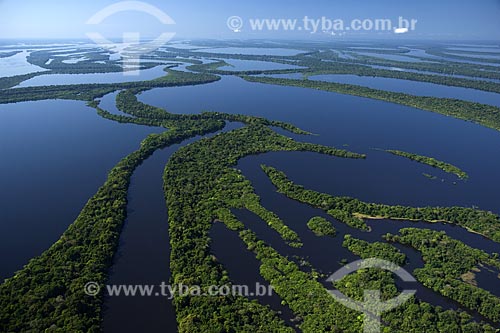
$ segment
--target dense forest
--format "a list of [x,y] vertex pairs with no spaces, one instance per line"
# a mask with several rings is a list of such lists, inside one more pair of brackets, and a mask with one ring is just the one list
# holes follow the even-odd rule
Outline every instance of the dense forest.
[[284,173],[268,166],[262,166],[262,168],[279,191],[292,199],[320,208],[337,219],[353,227],[364,230],[368,229],[361,218],[411,220],[418,221],[435,222],[439,221],[456,224],[483,235],[495,241],[500,243],[500,223],[498,215],[491,213],[470,208],[456,207],[416,207],[394,206],[372,203],[366,203],[354,198],[346,197],[340,197],[305,189],[303,186],[294,183],[286,177]]
[[475,267],[482,264],[500,268],[500,261],[484,252],[470,247],[459,241],[449,237],[443,232],[421,229],[409,228],[400,230],[401,235],[387,235],[386,238],[392,241],[411,246],[422,253],[425,267],[414,271],[415,277],[425,285],[469,308],[478,312],[500,326],[500,299],[486,290],[460,280],[461,276],[469,272]]
[[[212,223],[215,219],[224,220],[231,215],[228,209],[247,207],[268,222],[272,228],[280,232],[284,239],[297,242],[292,233],[276,219],[275,215],[259,208],[258,201],[241,174],[231,168],[244,156],[273,151],[307,150],[341,157],[360,158],[364,156],[345,151],[316,145],[297,142],[276,133],[264,125],[253,124],[241,129],[218,135],[212,138],[202,140],[180,149],[168,162],[164,176],[166,196],[169,210],[169,220],[172,254],[171,268],[175,283],[188,283],[207,286],[224,282],[222,268],[212,261],[208,245],[210,241],[208,235]],[[224,326],[231,324],[235,331],[254,329],[271,325],[258,321],[250,321],[248,317],[254,314],[246,313],[243,317],[234,318],[235,314],[242,313],[239,309],[246,304],[227,300],[205,299],[174,300],[180,332],[203,332],[209,330],[225,331]],[[229,218],[233,225],[238,226],[234,218]],[[186,233],[197,237],[185,238]],[[234,313],[230,317],[225,312]]]
[[388,150],[386,151],[394,155],[404,157],[417,162],[429,165],[429,166],[440,169],[448,173],[454,174],[461,179],[468,179],[468,174],[457,167],[451,164],[441,161],[437,160],[434,158],[396,150]]
[[[72,73],[108,73],[122,71],[123,67],[115,62],[102,50],[90,48],[86,54],[87,59],[76,64],[65,63],[61,52],[43,49],[31,52],[27,61],[48,71],[0,78],[0,104],[49,99],[66,99],[83,101],[101,117],[112,121],[164,128],[164,133],[148,135],[134,152],[123,158],[109,173],[106,181],[88,201],[76,219],[58,241],[0,285],[0,332],[100,332],[102,328],[104,294],[89,296],[84,293],[84,284],[93,280],[103,287],[107,282],[127,213],[128,190],[133,172],[156,151],[198,136],[205,137],[181,148],[173,154],[165,168],[163,178],[169,225],[171,258],[164,258],[172,273],[171,283],[203,287],[232,285],[231,275],[212,253],[210,231],[215,222],[222,223],[239,237],[240,241],[259,263],[259,274],[273,286],[274,291],[295,316],[290,324],[269,306],[242,296],[209,296],[175,295],[174,301],[179,332],[362,332],[365,317],[362,313],[349,309],[330,296],[328,289],[336,288],[349,297],[362,302],[365,289],[379,289],[384,300],[395,297],[400,291],[392,273],[378,269],[363,269],[332,284],[309,263],[307,270],[295,260],[262,240],[235,216],[234,210],[247,210],[281,238],[287,249],[300,252],[306,238],[299,234],[297,225],[293,225],[265,206],[253,185],[236,166],[243,157],[278,151],[304,151],[322,154],[334,159],[351,159],[363,164],[366,154],[295,140],[276,132],[275,128],[299,135],[312,134],[292,124],[260,117],[216,112],[206,112],[184,115],[142,103],[136,96],[153,88],[206,84],[220,80],[222,75],[241,75],[246,81],[315,89],[383,100],[476,122],[500,131],[500,108],[454,99],[413,96],[350,85],[304,80],[280,79],[255,75],[302,73],[306,77],[317,74],[350,74],[395,78],[482,90],[500,93],[499,83],[440,75],[449,74],[500,80],[500,72],[486,60],[481,64],[459,64],[449,61],[412,63],[387,60],[356,54],[362,52],[406,55],[406,49],[378,50],[353,49],[353,44],[325,50],[319,46],[296,44],[295,48],[303,52],[293,56],[219,54],[166,47],[150,54],[141,69],[165,65],[165,75],[155,80],[110,84],[87,84],[14,88],[20,83],[41,74]],[[282,172],[272,167],[262,165],[262,170],[278,191],[289,198],[324,211],[329,215],[328,219],[314,215],[306,224],[316,241],[339,241],[346,251],[360,258],[381,258],[405,267],[409,259],[398,247],[411,247],[421,255],[425,265],[412,272],[422,285],[480,315],[473,317],[465,311],[445,309],[422,301],[417,295],[400,307],[382,315],[382,332],[496,332],[500,322],[500,301],[498,297],[470,280],[471,273],[484,266],[500,269],[499,256],[475,249],[441,232],[414,228],[401,229],[397,235],[387,234],[379,241],[370,242],[339,230],[348,227],[364,236],[371,232],[366,219],[386,219],[420,221],[424,223],[443,222],[457,225],[500,243],[500,218],[494,213],[463,207],[410,207],[364,202],[355,198],[317,192],[296,184]],[[219,68],[228,65],[227,59],[264,61],[299,66],[293,69],[273,70],[224,71]],[[389,149],[393,154],[438,168],[464,179],[468,177],[466,172],[451,164],[429,157]],[[122,114],[112,114],[99,106],[99,98],[117,90],[116,105]],[[427,52],[432,55],[468,60],[473,57],[449,55],[443,49],[428,47]],[[227,122],[240,122],[243,127],[222,133]],[[372,66],[396,67],[423,72],[401,72]],[[183,71],[173,69],[178,62],[192,64]],[[199,58],[216,58],[214,62],[204,63]],[[348,54],[351,58],[341,58],[335,50]],[[237,42],[227,41],[226,46],[238,46]],[[13,51],[0,56],[12,56],[19,52]],[[200,45],[213,46],[207,41],[200,41]],[[166,65],[154,60],[172,61]]]
[[[0,100],[0,104],[13,103],[25,101],[31,101],[51,99],[62,99],[81,100],[90,102],[107,94],[116,91],[124,89],[130,89],[147,90],[158,87],[184,86],[189,85],[204,84],[216,81],[221,77],[209,74],[197,74],[186,72],[176,71],[165,67],[166,75],[150,81],[144,81],[109,84],[90,84],[68,85],[40,86],[5,89],[1,90]],[[14,83],[24,77],[12,77],[13,81],[5,80],[7,85]]]
[[[39,257],[33,259],[13,277],[0,286],[0,300],[3,310],[0,319],[0,327],[2,331],[34,330],[41,331],[48,329],[55,331],[100,331],[102,296],[94,298],[85,295],[83,285],[90,280],[103,285],[117,245],[122,224],[126,216],[127,190],[131,176],[136,167],[156,150],[179,142],[191,137],[216,131],[224,127],[224,120],[239,121],[249,125],[236,133],[235,138],[215,137],[228,142],[216,143],[224,157],[218,162],[233,164],[243,155],[239,152],[240,142],[254,142],[245,151],[257,153],[269,150],[307,150],[347,158],[361,158],[365,156],[338,149],[293,141],[270,130],[267,126],[276,126],[302,134],[307,133],[291,125],[249,116],[229,115],[218,113],[205,113],[197,116],[168,114],[165,110],[153,112],[152,108],[137,101],[119,104],[121,99],[131,98],[130,94],[124,93],[118,97],[117,105],[131,117],[114,115],[98,107],[97,101],[90,102],[89,106],[95,107],[100,115],[116,121],[168,127],[168,132],[150,135],[142,144],[140,149],[123,159],[110,173],[107,181],[85,207],[77,219],[59,241]],[[261,207],[255,198],[248,197],[244,204],[268,221],[294,246],[301,246],[298,237],[274,215]],[[243,320],[249,323],[258,322],[256,316],[271,316],[257,307],[258,312],[248,310]],[[217,176],[221,168],[209,169],[197,162],[204,171],[200,176],[208,171]],[[235,302],[251,308],[256,307],[240,297]],[[30,288],[35,278],[37,282],[37,288]],[[178,180],[190,175],[187,171]],[[231,146],[236,150],[231,154]],[[90,259],[94,264],[88,265]],[[201,140],[203,144],[209,141]],[[233,321],[228,317],[228,323]],[[69,263],[71,269],[66,268]]]
[[[304,332],[336,331],[357,332],[361,331],[362,317],[334,301],[314,274],[302,271],[298,265],[258,239],[252,231],[245,228],[231,212],[231,208],[245,207],[246,195],[253,194],[242,174],[231,168],[238,159],[249,154],[261,153],[269,149],[281,150],[290,145],[276,144],[283,139],[271,131],[252,126],[199,141],[179,150],[168,163],[164,178],[169,214],[172,254],[172,270],[175,283],[195,283],[204,286],[225,281],[226,273],[218,263],[211,260],[209,232],[213,220],[224,221],[231,230],[237,231],[249,250],[253,251],[262,264],[260,274],[270,282],[283,301],[299,318],[299,328]],[[218,331],[226,331],[225,327],[231,322],[231,328],[237,331],[275,327],[275,331],[286,330],[284,324],[277,318],[261,315],[250,324],[249,316],[255,316],[253,312],[246,312],[244,316],[236,316],[245,305],[236,300],[194,299],[179,298],[175,300],[180,332],[202,332],[214,328]],[[438,331],[438,327],[454,328],[459,331],[471,329],[482,332],[494,332],[490,326],[471,322],[471,317],[458,312],[443,310],[414,299],[403,308],[387,314],[384,318],[387,322],[386,330],[397,329],[415,330],[426,328],[430,332]],[[362,291],[354,286],[372,284],[383,287],[385,297],[393,296],[397,291],[390,275],[376,271],[345,277],[350,281],[340,281],[337,287],[347,294],[362,298]],[[381,251],[381,255],[391,256],[402,262],[404,257],[388,245],[374,244],[372,251]],[[347,246],[358,252],[354,239]],[[186,233],[198,237],[185,238]]]
[[500,110],[498,107],[455,99],[420,96],[416,96],[408,94],[385,91],[355,85],[305,80],[286,79],[258,76],[243,76],[244,79],[250,82],[257,82],[261,83],[314,89],[376,99],[388,102],[400,104],[445,115],[468,121],[472,121],[484,126],[492,128],[496,130],[500,130]]
[[314,217],[309,220],[307,224],[308,228],[318,236],[332,236],[332,237],[336,235],[336,231],[333,225],[327,220],[321,217]]

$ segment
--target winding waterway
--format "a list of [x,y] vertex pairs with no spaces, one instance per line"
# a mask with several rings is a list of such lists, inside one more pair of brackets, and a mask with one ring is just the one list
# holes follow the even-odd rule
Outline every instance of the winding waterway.
[[[272,153],[244,158],[237,166],[254,185],[265,207],[276,212],[293,229],[299,232],[305,247],[295,254],[265,223],[246,211],[235,211],[236,215],[261,238],[284,254],[307,256],[312,265],[326,273],[337,270],[342,259],[358,259],[341,246],[341,238],[317,238],[305,226],[309,218],[315,215],[326,216],[321,212],[292,201],[277,193],[259,168],[259,164],[268,164],[286,172],[294,181],[311,189],[331,194],[353,196],[363,201],[414,206],[474,206],[500,214],[497,186],[500,182],[500,133],[475,124],[405,106],[359,97],[306,89],[250,83],[238,77],[224,76],[220,81],[206,85],[155,89],[142,93],[138,100],[178,113],[193,114],[206,110],[253,115],[289,122],[318,135],[302,136],[285,133],[300,140],[328,145],[368,154],[367,160],[349,160],[309,153]],[[85,203],[105,180],[107,172],[122,158],[136,149],[147,135],[163,129],[115,123],[101,118],[82,102],[52,100],[0,105],[1,173],[0,250],[11,255],[2,261],[0,278],[7,277],[52,244],[75,218]],[[168,224],[161,178],[167,160],[181,144],[156,152],[134,172],[129,193],[128,216],[110,277],[110,284],[155,284],[170,280]],[[110,298],[106,300],[104,330],[174,331],[176,326],[172,304],[162,297]],[[243,246],[218,225],[212,230],[213,252],[236,282],[248,283],[259,279],[256,261],[243,268],[228,251],[243,251]],[[429,156],[457,165],[471,177],[465,182],[442,171],[372,148],[397,149]],[[372,233],[361,233],[331,219],[338,230],[369,240],[381,240],[381,234],[416,224],[409,222],[371,221]],[[420,226],[442,230],[470,245],[490,252],[500,252],[498,244],[468,233],[461,228],[438,224]],[[448,308],[457,307],[454,303],[421,286],[419,292],[423,299]],[[398,82],[367,78],[365,84],[391,91]],[[282,317],[289,322],[291,315],[274,299],[258,300],[281,312]],[[120,113],[113,104],[116,92],[102,98],[101,106],[112,113]],[[492,275],[478,275],[478,282],[491,291]],[[460,97],[475,100],[483,99],[481,92],[468,89],[468,94]],[[423,264],[409,251],[410,265],[416,266]],[[437,179],[427,179],[422,173],[433,174]],[[491,103],[499,104],[493,93]],[[417,87],[412,81],[405,86]],[[453,94],[461,92],[452,86]],[[425,91],[435,88],[429,84]]]

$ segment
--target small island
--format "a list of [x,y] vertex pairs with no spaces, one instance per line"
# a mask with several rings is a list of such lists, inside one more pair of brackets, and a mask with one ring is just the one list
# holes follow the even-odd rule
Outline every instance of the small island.
[[335,229],[329,221],[324,218],[320,217],[312,217],[307,224],[308,228],[315,233],[316,236],[329,236],[333,237],[337,234]]
[[404,157],[420,163],[426,164],[432,167],[440,169],[448,173],[455,174],[458,178],[463,179],[468,179],[468,174],[459,168],[451,164],[437,160],[434,158],[415,154],[397,150],[387,150],[385,151],[394,155]]

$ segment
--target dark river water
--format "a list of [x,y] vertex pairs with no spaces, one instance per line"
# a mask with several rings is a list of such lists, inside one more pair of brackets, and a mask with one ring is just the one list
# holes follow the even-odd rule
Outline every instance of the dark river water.
[[[305,89],[248,83],[239,78],[224,76],[220,82],[199,86],[154,89],[139,95],[140,100],[175,113],[197,113],[205,110],[254,115],[290,122],[318,135],[300,136],[281,131],[298,140],[324,144],[368,154],[367,160],[349,160],[309,153],[271,153],[242,159],[237,167],[251,180],[265,207],[275,212],[301,236],[304,246],[300,251],[292,249],[264,223],[247,211],[235,211],[236,215],[261,238],[285,255],[307,257],[313,266],[327,274],[339,268],[341,259],[358,259],[341,246],[342,234],[349,233],[363,239],[380,241],[385,232],[397,233],[400,228],[416,225],[409,222],[371,221],[372,233],[361,233],[331,219],[340,234],[334,238],[318,238],[307,229],[306,223],[311,216],[326,216],[323,212],[290,200],[277,193],[258,165],[264,163],[285,171],[292,180],[311,189],[336,195],[347,195],[371,202],[408,205],[476,206],[499,213],[498,186],[500,179],[500,133],[471,123],[408,107],[369,99]],[[0,250],[11,255],[2,258],[0,277],[9,277],[30,258],[39,254],[57,239],[78,214],[84,204],[105,180],[107,172],[122,158],[136,149],[144,136],[162,129],[114,123],[100,118],[82,102],[44,101],[0,106],[1,173]],[[136,170],[129,192],[128,217],[110,279],[111,284],[157,284],[170,279],[168,224],[161,179],[164,165],[177,146],[157,152]],[[163,298],[110,298],[106,300],[104,328],[106,332],[175,331],[175,319],[171,303]],[[212,251],[226,268],[235,283],[264,282],[258,273],[258,261],[244,247],[236,235],[221,224],[214,226],[211,236],[213,240]],[[439,170],[373,149],[398,149],[433,157],[456,165],[468,173],[471,179],[462,181]],[[455,227],[439,224],[417,224],[425,227],[442,230],[472,246],[491,252],[500,252],[499,245]],[[418,297],[447,308],[457,308],[455,304],[420,286]],[[258,300],[279,312],[288,323],[293,315],[273,297]],[[479,286],[490,290],[494,289],[492,275],[477,275]],[[407,249],[410,270],[423,264],[419,256]],[[101,106],[112,112],[115,93],[104,97]],[[428,173],[438,177],[434,181],[421,174]]]
[[[142,94],[139,100],[180,113],[195,113],[202,110],[244,113],[292,122],[319,135],[310,137],[289,135],[301,140],[336,146],[368,154],[368,158],[363,161],[333,158],[312,153],[271,153],[243,159],[238,166],[253,183],[265,207],[275,212],[300,235],[304,243],[304,248],[297,250],[288,247],[279,236],[257,217],[247,211],[236,211],[237,216],[261,238],[285,255],[305,257],[313,266],[326,274],[330,274],[340,267],[341,260],[354,260],[359,259],[341,246],[342,237],[320,239],[307,229],[306,223],[311,216],[326,216],[322,212],[292,201],[276,193],[259,167],[261,163],[272,165],[284,171],[293,179],[311,189],[336,195],[350,195],[371,202],[409,205],[478,206],[486,210],[499,211],[494,182],[500,181],[498,173],[500,144],[499,133],[474,124],[407,107],[361,98],[302,89],[248,83],[238,78],[224,77],[220,82],[200,87],[186,87],[170,89],[156,89]],[[214,255],[224,264],[235,283],[246,284],[261,280],[255,258],[245,260],[249,265],[241,265],[241,257],[244,246],[232,232],[219,225],[215,225],[212,234]],[[370,233],[362,233],[335,222],[340,235],[350,233],[359,238],[371,241],[383,241],[382,235],[388,232],[396,234],[401,227],[417,227],[444,230],[451,236],[490,253],[500,251],[498,244],[451,225],[385,221],[369,221],[374,230]],[[460,182],[454,175],[373,149],[391,147],[436,157],[456,164],[468,172],[471,178]],[[417,298],[445,308],[456,309],[461,306],[429,289],[417,284]],[[409,259],[407,268],[410,272],[424,265],[418,251],[402,247]],[[284,320],[289,321],[291,316],[274,298],[264,297],[258,300],[279,312]],[[481,280],[478,273],[479,286],[493,292],[498,281],[493,279],[491,273]],[[438,179],[429,180],[422,173],[434,174]],[[224,91],[224,98],[220,100],[218,91]],[[475,319],[482,320],[481,316],[473,313]],[[190,99],[194,94],[199,98]]]
[[[476,206],[499,213],[500,207],[497,199],[498,189],[496,184],[500,183],[500,133],[472,123],[404,106],[369,99],[305,89],[248,83],[236,77],[223,77],[222,81],[202,86],[154,89],[140,95],[140,101],[164,108],[175,113],[197,113],[201,110],[249,114],[290,122],[318,135],[312,136],[296,136],[299,140],[329,145],[354,151],[369,154],[366,161],[334,159],[315,154],[309,154],[295,160],[286,170],[294,179],[315,190],[327,192],[334,188],[337,194],[355,196],[362,200],[392,204],[415,205],[445,205]],[[425,165],[375,150],[372,148],[398,149],[433,157],[456,165],[468,173],[471,178],[466,181],[458,181],[456,177]],[[425,178],[422,173],[434,174],[439,179],[433,180]]]
[[[128,195],[127,217],[120,239],[120,244],[110,274],[109,285],[153,285],[158,286],[163,282],[169,285],[171,276],[169,267],[170,249],[170,241],[168,231],[168,214],[163,189],[163,171],[171,155],[181,147],[201,139],[196,137],[156,152],[141,165],[135,172],[131,180]],[[138,331],[157,332],[173,332],[177,331],[175,314],[172,302],[168,298],[160,296],[145,297],[137,296],[112,296],[105,299],[104,321],[103,326],[105,332],[134,332]],[[229,123],[223,131],[233,130],[243,125],[236,123]],[[214,134],[203,136],[208,138]]]
[[352,75],[318,75],[309,77],[310,80],[322,81],[365,86],[371,88],[397,92],[420,96],[429,96],[443,98],[452,98],[475,102],[500,107],[500,95],[495,93],[466,88],[446,86],[424,82],[411,81],[399,79],[376,77],[372,77]]
[[[157,152],[139,167],[132,177],[128,198],[127,218],[120,239],[119,249],[115,257],[108,284],[117,285],[125,284],[132,285],[142,284],[147,285],[159,285],[162,281],[169,282],[170,274],[168,259],[170,255],[168,231],[168,218],[162,185],[162,176],[164,167],[170,156],[179,147],[177,145]],[[103,329],[107,332],[141,331],[158,332],[162,329],[167,332],[174,332],[176,328],[175,313],[170,301],[165,297],[139,297],[115,296],[106,298],[105,304]]]
[[84,102],[54,100],[0,105],[0,152],[1,156],[0,169],[0,253],[10,255],[3,255],[0,267],[0,281],[10,276],[31,258],[40,254],[54,243],[74,220],[88,200],[105,181],[111,168],[124,157],[138,148],[141,141],[150,133],[158,132],[162,130],[137,125],[121,124],[106,120],[98,116],[94,109],[87,107]]
[[165,66],[158,66],[153,68],[139,71],[134,71],[110,73],[82,74],[49,74],[41,75],[25,81],[18,85],[17,87],[27,87],[36,86],[55,85],[78,84],[107,83],[111,83],[134,82],[138,81],[151,80],[167,75],[167,73],[163,70]]
[[[310,262],[314,268],[325,274],[325,279],[342,266],[341,262],[345,259],[349,262],[360,259],[342,247],[343,235],[350,234],[357,238],[372,242],[385,242],[383,236],[388,233],[397,234],[401,228],[425,228],[440,231],[444,231],[450,236],[472,247],[479,248],[489,253],[499,252],[500,245],[479,235],[470,233],[460,227],[448,224],[383,220],[375,220],[366,222],[372,228],[372,232],[363,232],[352,228],[333,219],[322,211],[289,199],[285,196],[276,192],[275,188],[261,169],[260,164],[272,165],[281,170],[290,170],[295,167],[297,161],[307,159],[308,153],[283,153],[279,152],[248,157],[241,160],[237,167],[252,181],[264,207],[276,213],[289,226],[299,234],[304,245],[301,249],[290,248],[281,238],[277,232],[269,228],[265,222],[251,212],[244,210],[235,211],[238,218],[250,229],[257,233],[258,237],[289,258],[299,257],[304,258]],[[227,233],[219,230],[212,235],[215,255],[223,261],[229,268],[229,273],[237,269],[239,276],[259,278],[259,272],[246,265],[242,265],[235,254],[239,252],[234,244],[226,241]],[[417,283],[398,283],[398,287],[417,290],[416,297],[422,300],[447,309],[456,309],[461,308],[458,304]],[[337,231],[337,237],[318,237],[307,228],[307,221],[314,216],[322,216],[333,223]],[[497,286],[499,282],[496,271],[484,269],[477,276],[478,285],[494,294],[498,294]],[[408,256],[408,262],[405,267],[410,273],[416,268],[420,268],[424,266],[421,255],[414,249],[403,246],[397,247]],[[326,163],[316,163],[315,171],[325,175],[330,171]],[[273,307],[275,305],[272,299],[266,299],[262,301]],[[332,186],[330,190],[326,192],[336,195],[336,187]],[[481,320],[482,316],[473,313],[476,319]],[[335,161],[342,160],[335,158],[329,158]]]
[[[388,60],[394,61],[417,62],[436,62],[441,60],[445,61],[449,61],[459,63],[466,63],[479,65],[496,66],[500,66],[500,61],[494,62],[482,62],[479,57],[476,61],[470,60],[457,58],[442,56],[431,56],[427,54],[421,58],[407,57],[403,55],[387,54],[366,53],[358,52],[358,54]],[[463,57],[471,56],[464,53]]]

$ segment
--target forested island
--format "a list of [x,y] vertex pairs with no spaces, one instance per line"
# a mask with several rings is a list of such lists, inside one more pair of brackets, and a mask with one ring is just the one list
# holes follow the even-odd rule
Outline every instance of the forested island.
[[312,217],[307,224],[310,230],[314,232],[317,236],[332,236],[332,237],[336,235],[336,231],[335,229],[329,221],[321,217]]
[[320,208],[337,219],[353,227],[365,230],[369,230],[362,218],[373,219],[394,219],[433,222],[443,222],[457,224],[494,240],[500,242],[500,217],[492,213],[471,208],[455,207],[424,207],[420,208],[388,205],[363,202],[355,198],[335,196],[306,189],[288,179],[284,173],[274,168],[267,166],[261,167],[279,191],[292,199]]
[[385,91],[354,85],[318,81],[287,79],[257,76],[243,76],[244,79],[250,82],[255,82],[287,86],[307,88],[371,98],[404,105],[445,115],[477,123],[500,131],[500,110],[498,107],[455,99],[441,98],[422,96],[416,96],[408,94]]
[[397,150],[388,150],[386,151],[394,155],[404,157],[411,160],[428,165],[432,167],[440,169],[448,173],[455,174],[458,178],[463,179],[468,179],[468,174],[457,167],[451,164],[441,161],[437,160],[434,158],[415,154]]
[[[202,48],[215,46],[208,41],[200,41],[201,48],[195,51],[166,47],[149,54],[140,69],[162,66],[166,74],[150,81],[21,87],[16,85],[40,75],[104,73],[117,73],[124,68],[99,49],[86,49],[86,60],[69,65],[61,52],[41,49],[30,53],[26,60],[45,71],[0,78],[0,104],[59,99],[85,102],[90,111],[109,122],[155,127],[162,130],[144,138],[135,151],[125,156],[108,172],[106,180],[84,206],[75,220],[55,243],[0,285],[0,332],[102,332],[105,294],[85,295],[84,285],[92,280],[102,287],[107,284],[120,244],[120,237],[126,221],[131,179],[138,167],[159,150],[192,140],[173,153],[165,167],[163,175],[163,192],[167,208],[171,256],[164,261],[171,271],[170,283],[201,287],[204,292],[211,286],[233,286],[231,271],[213,253],[210,231],[217,221],[234,234],[240,244],[258,263],[260,277],[272,286],[282,305],[293,314],[293,320],[285,320],[280,312],[258,300],[240,296],[217,296],[175,295],[173,300],[179,332],[362,332],[364,315],[346,307],[331,297],[328,290],[335,288],[354,300],[363,301],[365,289],[378,289],[385,300],[398,296],[400,288],[391,272],[374,269],[361,270],[333,284],[325,282],[327,275],[310,264],[305,268],[290,254],[303,254],[308,235],[319,241],[337,242],[339,249],[358,258],[381,258],[406,268],[410,260],[404,248],[414,250],[425,263],[411,272],[424,288],[456,303],[457,309],[449,309],[426,302],[417,295],[400,307],[382,314],[382,332],[497,332],[500,324],[500,299],[490,289],[472,283],[463,277],[484,266],[500,269],[498,254],[476,249],[443,232],[427,229],[430,224],[444,223],[484,237],[485,242],[500,243],[500,218],[496,213],[474,207],[411,206],[368,201],[336,194],[336,187],[327,193],[311,190],[295,182],[271,163],[257,167],[259,174],[278,195],[317,210],[298,223],[293,224],[270,207],[255,184],[237,166],[242,159],[275,152],[315,153],[338,162],[366,163],[370,156],[361,149],[348,150],[313,142],[314,128],[301,128],[299,124],[245,114],[202,110],[197,113],[182,114],[141,102],[140,95],[155,88],[188,87],[215,84],[227,76],[233,76],[242,82],[321,90],[390,102],[473,122],[500,131],[499,107],[454,99],[416,96],[344,84],[312,81],[306,77],[318,74],[350,74],[403,79],[500,93],[500,83],[476,79],[500,80],[500,72],[491,63],[459,65],[450,61],[413,63],[387,60],[357,54],[350,44],[328,48],[299,43],[293,46],[302,52],[290,56],[219,53],[212,53]],[[469,175],[456,166],[431,157],[398,150],[386,150],[390,153],[445,171],[465,180]],[[415,222],[416,228],[401,228],[398,233],[388,233],[376,241],[369,240],[371,222],[384,223],[383,219]],[[277,70],[222,70],[233,60],[260,61],[297,67]],[[260,223],[283,244],[281,248],[264,241],[251,224]],[[100,98],[115,91],[118,115],[100,106]],[[442,48],[428,46],[425,50],[432,55],[449,57]],[[235,212],[243,209],[253,217],[250,223],[243,223]],[[305,79],[284,79],[270,75],[300,73]],[[407,54],[404,49],[373,51],[377,54]],[[375,68],[370,66],[394,66],[423,73]],[[235,47],[239,42],[218,42],[217,46]],[[238,123],[241,127],[226,131],[228,123]],[[1,53],[0,58],[14,56],[20,51]],[[455,60],[468,60],[466,55],[454,55]],[[463,77],[443,76],[450,71]],[[336,50],[352,57],[343,59]],[[244,46],[263,47],[259,43]]]

